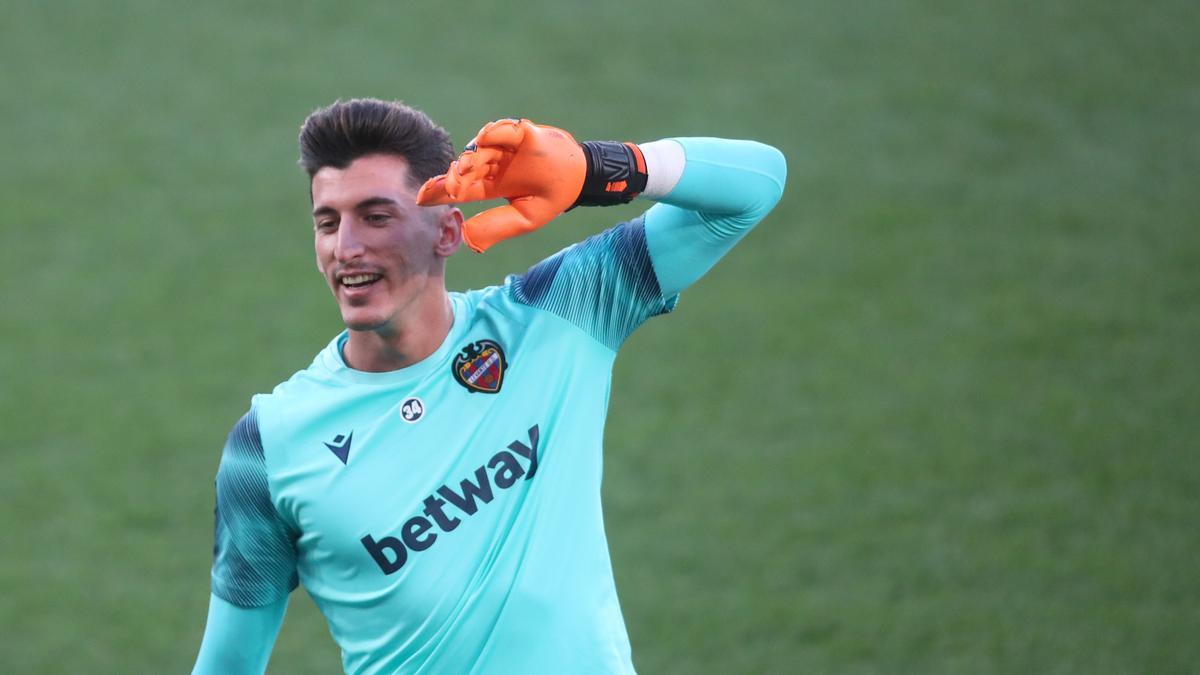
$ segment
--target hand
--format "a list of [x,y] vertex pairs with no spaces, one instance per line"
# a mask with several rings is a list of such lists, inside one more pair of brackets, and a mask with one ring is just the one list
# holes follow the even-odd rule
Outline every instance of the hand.
[[552,126],[536,125],[528,120],[503,119],[486,124],[445,174],[430,179],[420,188],[416,204],[424,206],[467,202],[500,198],[507,199],[510,204],[486,210],[467,220],[463,226],[463,239],[472,250],[482,252],[499,242],[540,228],[572,206],[580,196],[588,169],[583,149],[570,133]]

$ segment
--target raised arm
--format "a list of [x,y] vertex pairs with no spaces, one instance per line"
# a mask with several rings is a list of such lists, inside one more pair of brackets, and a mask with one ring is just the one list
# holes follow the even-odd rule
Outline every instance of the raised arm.
[[776,148],[756,142],[706,138],[680,138],[640,144],[647,166],[647,186],[641,197],[659,202],[645,213],[646,245],[664,297],[671,297],[688,287],[702,276],[775,206],[782,195],[786,173],[785,158]]
[[579,143],[565,130],[516,119],[503,119],[485,125],[447,172],[426,182],[417,195],[418,204],[429,206],[502,198],[510,203],[483,211],[464,222],[463,235],[468,246],[481,253],[497,242],[538,229],[573,206],[602,206],[627,202],[640,194],[668,205],[652,209],[646,219],[656,231],[651,248],[656,264],[661,260],[669,282],[663,290],[679,290],[698,278],[780,199],[787,167],[780,151],[760,143],[709,138],[682,138],[643,144],[604,142]]

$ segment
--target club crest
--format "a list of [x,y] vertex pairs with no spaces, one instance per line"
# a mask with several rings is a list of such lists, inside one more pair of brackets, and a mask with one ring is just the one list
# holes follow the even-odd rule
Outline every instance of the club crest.
[[456,380],[470,391],[494,394],[500,391],[507,365],[503,351],[499,344],[491,340],[484,339],[469,344],[455,358],[452,364],[452,372]]

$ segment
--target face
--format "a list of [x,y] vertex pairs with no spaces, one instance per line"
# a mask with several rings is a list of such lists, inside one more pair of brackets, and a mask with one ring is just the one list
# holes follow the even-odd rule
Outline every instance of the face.
[[415,204],[416,190],[410,183],[407,161],[395,155],[370,155],[357,159],[344,169],[324,167],[314,175],[311,184],[317,265],[337,300],[345,325],[352,330],[386,332],[402,325],[406,316],[418,316],[422,302],[443,302],[445,258],[454,253],[461,242],[461,212],[448,206],[420,207]]

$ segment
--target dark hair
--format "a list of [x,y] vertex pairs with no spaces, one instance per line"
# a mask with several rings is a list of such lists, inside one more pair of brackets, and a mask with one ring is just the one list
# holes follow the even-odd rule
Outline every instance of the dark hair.
[[343,169],[360,157],[378,153],[402,156],[408,163],[410,176],[415,188],[431,177],[444,173],[455,156],[449,134],[421,111],[397,101],[383,101],[376,99],[353,99],[348,101],[337,101],[310,114],[301,127],[299,141],[301,157],[299,163],[311,177],[322,168],[329,166]]

